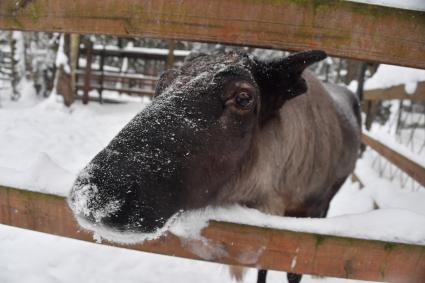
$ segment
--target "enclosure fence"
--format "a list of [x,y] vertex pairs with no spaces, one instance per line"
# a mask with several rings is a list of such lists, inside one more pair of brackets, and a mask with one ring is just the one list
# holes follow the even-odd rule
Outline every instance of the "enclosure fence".
[[[425,69],[425,12],[405,10],[344,1],[289,0],[269,1],[219,0],[215,1],[199,0],[179,1],[175,0],[145,1],[119,0],[96,1],[76,0],[71,3],[63,0],[36,0],[28,1],[0,0],[0,29],[117,35],[124,36],[144,36],[180,40],[218,42],[288,50],[322,49],[333,56],[421,68]],[[425,246],[404,244],[297,232],[212,221],[201,233],[208,240],[201,242],[188,239],[181,239],[169,233],[155,240],[128,246],[104,242],[104,244],[145,251],[243,266],[355,279],[411,283],[425,283]],[[56,196],[11,188],[0,187],[0,223],[57,235],[93,242],[92,236],[79,228],[63,198]],[[421,184],[425,183],[424,168],[373,139],[365,135],[363,141],[400,168]],[[210,248],[220,246],[223,253],[213,254],[208,258],[201,258],[194,251],[196,247]],[[243,253],[259,251],[258,256],[247,260]],[[292,264],[294,257],[298,258],[296,267]]]

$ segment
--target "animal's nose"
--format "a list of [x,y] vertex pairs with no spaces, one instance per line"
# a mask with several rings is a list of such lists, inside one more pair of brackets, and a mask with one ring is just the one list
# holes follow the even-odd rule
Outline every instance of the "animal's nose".
[[110,218],[118,213],[121,209],[122,204],[121,201],[105,197],[100,193],[98,188],[94,185],[86,183],[84,185],[80,183],[76,183],[72,189],[69,199],[70,206],[74,213],[79,217],[89,222],[96,223],[102,223],[103,219]]
[[146,210],[142,213],[140,206],[132,200],[137,199],[137,195],[128,195],[131,199],[124,199],[110,193],[111,190],[101,190],[95,185],[80,179],[79,179],[74,186],[68,199],[71,208],[81,225],[90,230],[95,227],[99,227],[108,228],[117,231],[145,232],[146,233],[153,232],[164,223],[160,221],[154,221],[149,217],[158,218],[155,214]]

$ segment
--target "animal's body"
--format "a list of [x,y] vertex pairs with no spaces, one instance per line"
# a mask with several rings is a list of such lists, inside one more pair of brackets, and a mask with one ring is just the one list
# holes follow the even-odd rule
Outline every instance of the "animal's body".
[[306,81],[308,88],[306,93],[288,101],[282,106],[277,115],[265,124],[256,137],[252,155],[256,157],[254,162],[247,162],[235,176],[235,183],[230,182],[221,190],[217,200],[219,205],[228,202],[245,204],[271,214],[312,217],[325,217],[331,199],[348,176],[353,170],[360,141],[359,122],[358,114],[354,112],[359,103],[353,93],[347,92],[342,88],[323,84],[313,75],[306,71],[303,76]]
[[[200,54],[190,57],[180,69],[168,71],[160,78],[153,103],[135,117],[91,162],[77,179],[70,196],[70,205],[79,219],[117,231],[150,232],[159,228],[177,211],[201,208],[210,205],[240,204],[273,214],[303,217],[325,217],[331,199],[354,168],[360,141],[360,126],[358,101],[353,94],[338,86],[323,84],[309,72],[303,72],[307,66],[326,57],[322,51],[308,51],[270,62],[264,62],[243,53],[234,52],[210,55]],[[288,278],[293,282],[299,281],[300,277],[292,274]]]

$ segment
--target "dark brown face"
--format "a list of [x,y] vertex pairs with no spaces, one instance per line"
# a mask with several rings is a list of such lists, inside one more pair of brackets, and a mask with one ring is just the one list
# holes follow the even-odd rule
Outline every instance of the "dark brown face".
[[[203,207],[214,202],[215,197],[221,188],[238,173],[241,167],[252,159],[255,137],[261,127],[283,103],[285,99],[295,96],[304,85],[300,78],[301,70],[296,78],[280,63],[272,62],[266,63],[257,61],[245,54],[232,52],[223,54],[191,56],[180,69],[167,72],[159,80],[155,97],[152,103],[141,112],[89,163],[76,180],[69,198],[70,205],[77,217],[92,224],[120,231],[151,232],[162,226],[172,215],[181,210],[188,210]],[[282,80],[286,78],[285,82],[270,82],[267,78]],[[273,91],[281,94],[282,98],[273,98]],[[276,85],[285,89],[280,92],[276,90]],[[280,106],[273,107],[264,103],[273,103]],[[285,75],[279,76],[279,72]]]

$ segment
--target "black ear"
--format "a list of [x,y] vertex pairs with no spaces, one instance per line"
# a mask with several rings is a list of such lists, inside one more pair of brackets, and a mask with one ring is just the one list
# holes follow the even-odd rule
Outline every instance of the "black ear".
[[305,69],[312,64],[324,59],[328,56],[324,51],[316,50],[302,52],[296,53],[289,56],[268,62],[257,61],[254,70],[254,76],[260,89],[261,95],[261,118],[263,122],[275,114],[286,101],[306,92],[307,90],[307,86],[306,81],[302,78],[302,74]]

